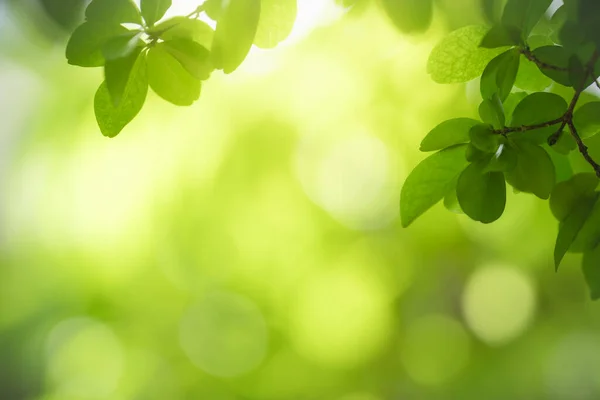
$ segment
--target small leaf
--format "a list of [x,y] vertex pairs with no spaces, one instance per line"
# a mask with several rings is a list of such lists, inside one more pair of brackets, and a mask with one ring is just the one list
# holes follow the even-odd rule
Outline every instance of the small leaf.
[[520,142],[515,149],[517,154],[517,161],[515,166],[511,171],[507,172],[506,177],[507,182],[516,189],[522,192],[531,193],[542,199],[548,199],[554,187],[556,180],[556,174],[553,162],[548,154],[542,147],[525,142]]
[[591,212],[595,199],[586,198],[579,201],[577,205],[566,218],[561,221],[559,225],[559,230],[555,246],[554,253],[555,269],[557,270],[563,258],[575,240],[585,223]]
[[85,67],[96,67],[103,66],[105,62],[102,49],[107,42],[112,38],[121,34],[129,32],[127,29],[119,25],[109,25],[97,23],[86,22],[78,27],[73,33],[67,45],[66,54],[69,64]]
[[465,157],[465,153],[466,145],[458,145],[442,150],[430,156],[417,165],[407,178],[401,190],[400,211],[402,226],[406,227],[411,224],[414,220],[442,199],[454,185],[457,177],[467,164]]
[[258,47],[267,49],[272,48],[288,37],[293,28],[297,13],[297,0],[262,0],[261,7],[260,17],[254,42]]
[[[511,124],[512,127],[529,126],[543,123],[561,118],[567,110],[568,106],[567,102],[560,96],[556,94],[544,92],[532,93],[526,97],[518,104],[513,113]],[[521,140],[527,140],[537,144],[545,143],[548,137],[557,131],[559,125],[558,124],[514,134]]]
[[141,13],[133,1],[129,0],[93,0],[87,8],[85,14],[88,21],[111,25],[116,24],[129,23],[142,24]]
[[463,171],[459,177],[457,185],[457,197],[461,208],[471,219],[485,223],[490,223],[498,219],[502,214],[504,210],[506,202],[506,186],[502,172],[484,172],[486,163],[478,162],[471,164]]
[[253,43],[257,29],[261,10],[261,4],[260,0],[230,0],[226,5],[222,15],[219,18],[212,45],[213,61],[216,68],[221,69],[227,74],[236,70],[246,57]]
[[594,192],[600,181],[593,173],[579,173],[570,178],[569,180],[558,183],[553,190],[549,202],[550,208],[554,216],[560,221],[564,220],[576,207],[579,201],[583,198],[594,197]]
[[205,80],[209,78],[213,68],[211,61],[209,57],[210,55],[209,51],[199,44],[189,39],[175,39],[164,42],[164,47],[172,56],[176,58],[189,73],[196,78],[201,80]]
[[202,21],[197,19],[191,19],[181,16],[171,18],[160,23],[150,30],[149,31],[150,34],[157,35],[162,39],[166,41],[174,39],[187,39],[192,40],[210,50],[211,48],[214,35],[214,31],[209,25]]
[[487,123],[491,125],[496,129],[501,129],[505,124],[505,119],[504,110],[501,102],[497,94],[495,93],[491,99],[484,99],[478,108],[479,114],[483,122]]
[[481,26],[473,25],[461,28],[452,32],[441,41],[432,51],[429,57],[427,65],[427,71],[435,82],[440,83],[460,83],[469,81],[481,75],[488,62],[496,56],[504,51],[504,48],[492,49],[487,49],[479,47],[482,39],[487,32],[487,28]]
[[500,139],[500,135],[494,134],[492,130],[489,125],[481,124],[477,124],[472,127],[469,132],[469,136],[473,145],[480,150],[487,153],[495,153],[498,148]]
[[200,97],[201,87],[201,81],[193,77],[171,53],[166,48],[165,42],[158,44],[150,49],[147,56],[148,82],[153,91],[165,100],[179,106],[188,106],[192,104]]
[[423,32],[428,28],[432,20],[433,8],[432,0],[405,0],[401,1],[395,0],[381,0],[381,3],[386,13],[390,19],[399,30],[405,33]]
[[481,95],[483,99],[490,99],[497,93],[501,101],[504,101],[510,93],[515,82],[520,60],[520,55],[517,49],[511,49],[499,55],[489,62],[482,75],[480,86]]
[[95,97],[94,102],[95,113],[98,124],[103,135],[109,137],[115,137],[128,123],[132,121],[142,108],[146,98],[148,86],[144,53],[140,53],[131,71],[121,100],[118,106],[114,105],[106,83],[103,83],[98,90]]
[[479,121],[468,118],[455,118],[443,122],[430,131],[421,143],[420,150],[424,152],[439,150],[457,144],[465,143],[469,141],[469,130],[475,125],[479,123]]
[[582,269],[584,276],[586,282],[590,292],[590,298],[593,300],[600,298],[600,246],[596,246],[595,248],[584,253],[582,263]]
[[118,35],[110,39],[102,48],[103,57],[107,60],[111,60],[126,57],[132,53],[142,42],[140,40],[142,33],[137,31],[128,31],[128,32]]
[[587,103],[578,108],[574,113],[573,117],[573,121],[581,138],[588,138],[593,136],[600,132],[600,102],[596,101]]
[[126,57],[107,61],[105,68],[105,83],[115,107],[120,103],[129,81],[130,75],[141,52],[141,47],[138,47],[135,51],[131,53]]
[[141,12],[144,19],[149,26],[154,26],[155,23],[163,17],[172,4],[172,0],[141,0]]

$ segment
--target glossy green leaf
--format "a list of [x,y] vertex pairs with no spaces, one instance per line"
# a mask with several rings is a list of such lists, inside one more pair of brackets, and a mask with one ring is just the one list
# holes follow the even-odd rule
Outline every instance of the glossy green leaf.
[[466,82],[479,76],[491,59],[506,50],[504,48],[488,49],[479,47],[480,42],[487,32],[487,28],[476,25],[461,28],[451,33],[442,40],[432,51],[429,57],[427,65],[427,71],[435,82],[445,84]]
[[142,19],[140,11],[132,0],[93,0],[87,8],[85,13],[87,21],[111,25],[115,24],[130,23],[142,24]]
[[172,4],[172,0],[141,0],[141,12],[144,19],[146,23],[150,26],[152,26],[163,17]]
[[479,123],[479,121],[468,118],[455,118],[443,122],[430,131],[421,143],[420,150],[424,152],[439,150],[458,144],[469,142],[469,130],[475,125]]
[[[540,92],[527,95],[517,106],[514,111],[510,125],[513,127],[530,126],[540,124],[561,118],[567,110],[568,105],[565,99],[556,94],[544,92]],[[559,124],[555,124],[542,127],[538,129],[515,133],[514,136],[521,140],[527,140],[537,144],[546,143],[548,137],[554,133],[559,128]]]
[[554,187],[556,180],[556,174],[553,162],[548,154],[542,147],[525,142],[521,142],[515,148],[517,155],[517,161],[515,166],[511,171],[507,172],[506,177],[507,182],[516,189],[522,192],[531,193],[542,199],[548,199]]
[[558,183],[553,190],[549,202],[550,208],[556,219],[560,221],[564,219],[575,209],[578,202],[583,198],[587,198],[593,196],[596,188],[600,182],[598,178],[593,173],[580,173],[575,175],[570,179],[566,181]]
[[564,256],[570,248],[584,225],[591,212],[594,202],[594,198],[587,198],[585,199],[581,199],[568,215],[559,223],[559,229],[555,246],[554,253],[555,269],[557,270]]
[[96,94],[94,101],[94,106],[96,118],[101,131],[104,136],[113,137],[120,133],[125,126],[137,115],[142,108],[146,98],[148,87],[145,56],[142,52],[138,57],[133,67],[130,72],[121,100],[117,106],[115,106],[107,87],[106,82],[101,85]]
[[142,43],[141,38],[141,32],[135,31],[129,31],[112,38],[105,43],[102,48],[102,53],[106,61],[107,60],[112,60],[125,57],[133,53],[136,48]]
[[166,43],[160,43],[149,50],[147,58],[148,67],[148,82],[153,91],[165,100],[179,106],[189,106],[200,97],[201,87],[201,81],[192,76],[182,65],[166,48]]
[[158,36],[165,41],[176,39],[185,39],[192,40],[210,50],[211,48],[214,35],[214,31],[209,25],[202,21],[197,19],[190,19],[185,17],[178,16],[166,20],[158,24],[150,30],[150,33]]
[[384,10],[390,19],[399,30],[406,33],[421,32],[425,31],[429,26],[431,22],[433,13],[433,0],[405,0],[401,1],[395,0],[380,0]]
[[456,182],[456,178],[468,163],[465,159],[465,150],[467,146],[463,144],[454,146],[440,151],[430,156],[417,165],[407,178],[401,190],[400,205],[400,213],[402,225],[405,227],[409,225],[418,217],[442,199],[451,189]]
[[590,102],[581,106],[574,112],[573,121],[581,138],[588,138],[597,134],[600,130],[600,102]]
[[210,52],[205,48],[196,42],[188,39],[175,39],[164,42],[164,49],[180,62],[183,67],[194,77],[201,80],[205,80],[209,78],[213,68],[210,58]]
[[132,71],[139,57],[141,50],[141,46],[132,51],[128,56],[112,60],[107,61],[105,67],[105,84],[110,94],[114,106],[118,106],[121,101],[129,80]]
[[291,32],[293,28],[297,13],[297,0],[261,0],[261,6],[260,17],[255,37],[254,42],[258,47],[268,49],[273,48],[287,37]]
[[471,143],[477,148],[483,152],[492,153],[496,152],[499,145],[500,135],[494,133],[490,126],[485,124],[477,124],[472,127],[469,131],[469,135]]
[[102,50],[106,43],[112,38],[121,34],[128,32],[127,29],[119,25],[110,25],[86,22],[78,27],[73,33],[67,45],[66,54],[69,64],[85,67],[98,67],[104,65],[105,61]]
[[[569,64],[569,54],[562,46],[542,46],[532,51],[533,55],[544,64],[542,66],[538,66],[541,72],[556,82],[565,86],[570,86],[571,82],[567,71]],[[563,70],[558,70],[555,68],[561,69]]]
[[493,94],[495,95],[490,99],[484,99],[480,105],[478,109],[479,114],[481,119],[486,123],[492,125],[496,129],[501,129],[505,124],[505,116],[503,106],[497,94]]
[[582,269],[586,283],[589,289],[591,299],[596,300],[600,298],[600,246],[596,246],[595,248],[584,253],[582,263]]
[[461,174],[458,179],[456,192],[459,204],[464,213],[472,219],[484,223],[490,223],[498,219],[504,211],[506,202],[506,187],[503,174],[500,172],[485,172],[486,163],[478,162],[469,165]]
[[230,0],[219,19],[216,31],[214,36],[212,48],[214,65],[218,69],[222,69],[227,74],[236,70],[246,57],[253,43],[257,29],[261,10],[261,4],[260,0]]
[[522,38],[527,38],[540,19],[549,7],[553,0],[508,0],[502,16],[502,22],[503,26],[519,28],[522,32]]
[[519,68],[520,56],[519,52],[515,49],[511,49],[499,55],[492,60],[490,62],[484,70],[481,78],[480,87],[481,95],[483,99],[491,99],[497,93],[501,101],[504,101],[510,93],[515,82],[517,72]]

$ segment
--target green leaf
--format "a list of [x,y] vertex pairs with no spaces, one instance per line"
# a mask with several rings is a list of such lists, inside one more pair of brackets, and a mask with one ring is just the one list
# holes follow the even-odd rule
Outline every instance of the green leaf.
[[504,101],[510,93],[514,84],[519,67],[520,55],[517,49],[511,49],[495,57],[487,66],[483,72],[481,79],[480,88],[481,95],[483,99],[491,99],[497,93],[501,101]]
[[109,25],[127,23],[133,23],[141,25],[142,23],[141,13],[133,1],[129,0],[93,0],[86,9],[86,19],[91,22],[96,22]]
[[107,61],[105,68],[105,83],[111,97],[114,107],[118,106],[121,101],[129,81],[130,75],[141,52],[142,48],[138,47],[137,49],[125,57]]
[[515,167],[506,173],[506,178],[507,182],[516,189],[522,192],[531,193],[542,199],[548,199],[554,187],[556,180],[556,174],[553,162],[548,154],[542,147],[526,142],[520,142],[515,148],[517,155],[517,161]]
[[509,172],[513,170],[517,163],[518,157],[516,151],[512,147],[507,144],[500,144],[497,151],[490,159],[488,164],[485,169],[485,172],[490,172],[494,171],[501,172]]
[[236,70],[246,57],[253,43],[257,29],[261,10],[261,4],[260,0],[230,0],[227,4],[220,18],[219,18],[212,45],[213,59],[214,64],[217,69],[221,69],[228,74]]
[[600,181],[593,173],[579,173],[570,178],[569,180],[558,183],[553,190],[549,201],[550,209],[557,220],[562,221],[575,209],[579,201],[583,198],[595,197],[594,192]]
[[141,12],[144,19],[149,26],[152,26],[163,17],[172,4],[172,0],[141,0]]
[[268,49],[273,48],[287,37],[291,32],[293,28],[297,13],[297,0],[261,0],[261,8],[260,17],[254,42],[258,47]]
[[479,121],[468,118],[455,118],[443,122],[430,131],[421,143],[420,150],[424,152],[439,150],[457,144],[465,143],[469,141],[469,130],[475,125],[479,123]]
[[[523,55],[521,55],[521,61],[515,82],[515,86],[523,90],[534,92],[539,91],[543,91],[552,84],[552,79],[543,74],[534,62],[532,62]],[[535,35],[528,38],[527,43],[530,49],[536,50],[534,49],[544,46],[551,45],[554,43],[546,36]]]
[[121,34],[129,32],[127,29],[119,25],[109,25],[97,23],[86,22],[78,27],[73,33],[67,45],[66,54],[69,64],[85,67],[96,67],[103,66],[105,62],[102,49],[107,42],[112,38]]
[[456,184],[454,184],[451,189],[445,196],[443,200],[444,207],[448,210],[456,214],[464,214],[464,213],[460,207],[456,193]]
[[520,41],[520,30],[516,29],[512,27],[507,27],[500,25],[494,25],[486,34],[482,40],[479,46],[486,48],[494,48],[519,45]]
[[504,101],[503,106],[505,115],[506,123],[510,126],[512,120],[514,111],[516,107],[528,94],[525,92],[514,92],[510,93],[506,100]]
[[483,122],[487,123],[491,125],[496,129],[501,129],[505,124],[505,116],[502,103],[496,92],[491,99],[484,99],[478,108],[479,114]]
[[553,0],[508,0],[502,16],[502,24],[507,27],[512,27],[520,29],[522,32],[522,38],[526,39],[540,19],[549,7]]
[[171,53],[166,49],[167,45],[163,42],[158,44],[150,49],[147,56],[148,82],[153,91],[165,100],[175,105],[182,106],[188,106],[194,103],[200,97],[201,87],[201,81],[193,77]]
[[[568,106],[567,102],[560,96],[554,93],[538,92],[529,95],[522,100],[514,110],[511,122],[512,127],[528,126],[540,124],[561,118],[567,110]],[[527,140],[537,144],[545,143],[548,137],[558,130],[559,125],[557,124],[514,134],[520,140]]]
[[490,223],[498,219],[504,211],[506,200],[506,187],[503,174],[500,172],[485,172],[486,163],[478,162],[469,165],[460,175],[457,184],[457,197],[461,208],[471,219],[485,223]]
[[395,0],[380,0],[383,8],[390,19],[399,30],[405,33],[423,32],[428,28],[431,23],[433,11],[433,0],[405,0],[401,1]]
[[600,298],[600,246],[596,246],[595,248],[584,253],[582,263],[582,269],[586,283],[590,292],[590,298],[593,300]]
[[226,0],[206,0],[203,5],[205,11],[208,16],[214,21],[218,21],[224,11]]
[[581,106],[574,112],[573,121],[581,138],[588,138],[593,136],[600,132],[600,102],[590,102]]
[[449,192],[455,183],[458,175],[465,167],[468,163],[465,159],[465,150],[467,146],[463,144],[447,148],[430,156],[417,165],[407,178],[401,190],[400,207],[400,213],[402,226],[406,227],[411,224],[414,220],[438,202]]
[[565,70],[558,70],[542,66],[538,66],[541,72],[556,82],[565,86],[570,86],[571,82],[567,71],[569,64],[569,54],[562,46],[542,46],[532,51],[533,55],[544,64]]
[[117,106],[114,105],[111,96],[107,87],[106,82],[101,85],[96,94],[94,101],[95,114],[98,124],[103,135],[109,137],[115,137],[139,112],[143,106],[146,98],[148,88],[148,84],[146,72],[146,62],[144,53],[140,53],[129,75],[121,100]]
[[174,39],[164,42],[164,47],[174,58],[178,60],[185,69],[194,77],[201,80],[205,80],[209,78],[213,68],[210,58],[210,52],[205,48],[196,42],[188,39]]
[[594,198],[590,199],[588,198],[580,201],[567,217],[562,220],[559,225],[559,230],[555,246],[554,253],[555,269],[557,270],[564,256],[570,248],[589,216],[594,204]]
[[102,48],[102,53],[106,61],[107,60],[112,60],[129,56],[142,42],[140,38],[141,38],[142,33],[137,31],[128,31],[128,32],[118,35],[110,39]]
[[433,49],[429,57],[427,65],[427,71],[435,82],[445,84],[466,82],[479,76],[483,71],[490,60],[505,50],[504,48],[492,49],[481,48],[479,45],[487,30],[484,26],[473,25],[461,28],[451,33],[447,36],[437,45]]
[[473,143],[468,143],[467,148],[465,152],[465,159],[469,162],[473,162],[483,160],[489,160],[490,156],[491,156],[490,153],[484,152],[479,149],[472,144]]
[[469,132],[469,136],[472,144],[477,148],[482,151],[488,153],[495,153],[497,150],[500,143],[500,135],[494,134],[492,130],[489,125],[483,124],[477,124],[472,127]]
[[160,23],[149,31],[152,34],[157,35],[162,39],[166,41],[176,39],[187,39],[192,40],[210,50],[211,48],[214,35],[214,31],[209,25],[202,21],[197,19],[191,19],[181,16],[171,18]]

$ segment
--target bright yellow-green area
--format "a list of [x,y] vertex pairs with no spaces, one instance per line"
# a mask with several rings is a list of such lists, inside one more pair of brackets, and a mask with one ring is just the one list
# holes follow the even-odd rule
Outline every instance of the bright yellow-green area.
[[[297,25],[289,40],[272,50],[253,49],[245,63],[232,75],[215,74],[203,87],[200,100],[190,108],[172,107],[152,93],[140,115],[116,139],[103,138],[95,123],[92,101],[102,72],[69,66],[63,56],[64,42],[53,29],[37,30],[23,22],[35,15],[10,15],[0,2],[0,358],[0,399],[57,400],[279,400],[600,399],[600,315],[596,304],[589,303],[577,257],[567,255],[557,275],[551,257],[557,228],[546,203],[530,195],[507,193],[507,210],[498,222],[485,226],[435,206],[406,229],[400,227],[398,200],[406,176],[426,155],[417,151],[424,135],[447,118],[477,118],[476,83],[438,85],[427,72],[428,53],[453,28],[484,24],[477,0],[437,0],[432,27],[425,35],[402,36],[374,5],[346,11],[325,0],[299,0]],[[187,1],[173,2],[182,15],[189,10]]]

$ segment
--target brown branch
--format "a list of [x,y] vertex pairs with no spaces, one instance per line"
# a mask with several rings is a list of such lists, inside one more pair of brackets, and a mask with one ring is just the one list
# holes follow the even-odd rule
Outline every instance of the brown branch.
[[583,142],[577,131],[575,126],[571,119],[568,123],[571,133],[575,140],[578,146],[579,151],[587,162],[592,166],[597,176],[600,178],[600,166],[590,155],[587,147]]
[[501,129],[497,129],[492,132],[498,134],[505,135],[509,133],[522,132],[543,128],[552,126],[563,122],[565,116],[561,116],[561,117],[554,120],[549,121],[533,125],[526,125],[515,127],[505,127]]
[[565,72],[568,71],[568,68],[556,66],[545,62],[541,60],[532,52],[528,46],[519,48],[519,52],[522,54],[530,61],[536,64],[539,68]]

